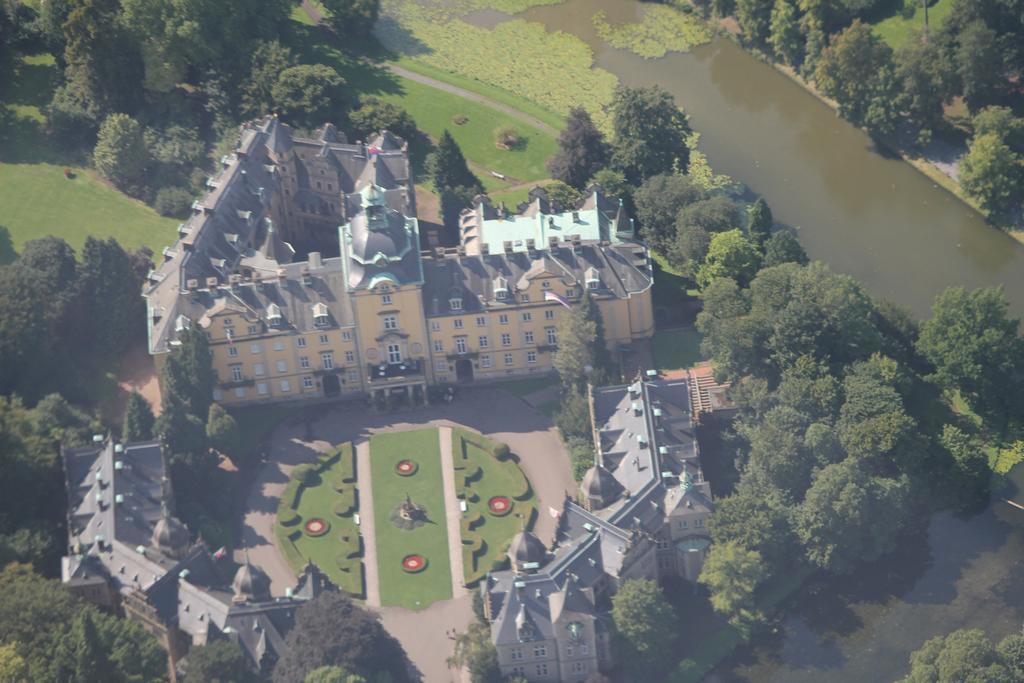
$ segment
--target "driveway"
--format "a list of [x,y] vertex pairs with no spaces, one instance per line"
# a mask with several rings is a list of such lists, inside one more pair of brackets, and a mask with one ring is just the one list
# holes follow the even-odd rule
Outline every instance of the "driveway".
[[[403,412],[374,414],[357,402],[310,408],[301,418],[293,418],[274,431],[268,446],[269,459],[259,473],[249,497],[241,537],[251,561],[270,575],[272,594],[281,596],[296,579],[274,544],[273,521],[279,499],[294,465],[314,461],[320,453],[343,441],[360,442],[377,432],[458,425],[466,426],[496,441],[507,443],[533,487],[540,513],[533,531],[548,545],[553,541],[556,521],[549,511],[560,511],[566,494],[575,495],[577,488],[572,476],[569,457],[557,432],[548,419],[523,400],[495,387],[464,387],[450,406],[442,404]],[[399,639],[425,682],[459,680],[447,667],[446,660],[453,650],[449,633],[464,630],[473,618],[471,594],[438,603],[418,613],[396,607],[377,608],[387,629]],[[360,470],[360,495],[362,499],[362,474]]]

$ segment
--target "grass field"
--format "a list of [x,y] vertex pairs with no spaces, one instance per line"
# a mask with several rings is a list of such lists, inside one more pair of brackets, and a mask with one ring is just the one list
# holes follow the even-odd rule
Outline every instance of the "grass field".
[[656,332],[652,340],[652,350],[656,367],[660,370],[668,370],[692,367],[701,360],[700,345],[703,336],[695,329],[691,328],[684,328]]
[[[370,440],[375,529],[377,538],[378,569],[382,604],[400,606],[415,610],[423,609],[433,602],[452,598],[452,590],[438,432],[435,428],[410,431],[376,434]],[[417,528],[405,531],[389,521],[393,511],[408,494],[413,502],[426,508],[429,522]],[[401,566],[402,559],[413,552],[427,557],[427,567],[419,573],[406,573]],[[395,464],[404,458],[417,462],[418,470],[413,476],[403,477],[395,473]]]
[[[518,184],[547,178],[546,160],[555,153],[557,146],[553,137],[536,128],[486,106],[391,73],[384,68],[349,56],[335,46],[333,35],[313,27],[293,25],[290,45],[308,62],[318,61],[333,66],[358,93],[375,96],[403,107],[410,113],[419,128],[433,139],[437,139],[445,129],[449,130],[462,149],[488,191],[498,191]],[[495,144],[495,130],[512,126],[522,137],[522,144],[514,150],[501,150]],[[420,172],[427,149],[412,148],[414,165]],[[428,73],[423,68],[414,68],[401,60],[401,65],[432,77],[436,77],[436,71]],[[469,119],[461,126],[453,122],[458,115]],[[489,175],[491,170],[508,177],[504,181]],[[520,100],[519,105],[534,107]]]
[[[898,49],[907,43],[915,31],[923,31],[924,25],[924,10],[920,3],[915,1],[917,8],[911,19],[905,18],[899,11],[877,22],[874,27],[875,33],[884,40],[894,49]],[[930,31],[934,32],[939,29],[951,12],[954,4],[954,0],[937,0],[928,9]]]
[[[536,515],[536,501],[528,482],[516,463],[511,460],[500,461],[493,455],[495,444],[482,436],[459,429],[453,429],[453,458],[455,465],[456,485],[460,491],[460,497],[467,501],[467,509],[462,522],[463,563],[467,586],[471,585],[483,578],[487,572],[504,565],[509,542],[516,533],[531,526]],[[505,516],[496,516],[490,513],[487,502],[498,495],[513,499],[513,511]]]
[[[144,204],[123,194],[104,182],[85,166],[84,159],[72,157],[45,136],[42,129],[45,119],[43,111],[52,94],[56,68],[51,54],[26,55],[16,69],[10,86],[8,100],[0,104],[0,205],[3,209],[0,222],[10,230],[15,249],[29,240],[49,235],[61,237],[76,249],[80,249],[87,236],[114,237],[126,248],[133,249],[145,245],[156,251],[175,240],[178,221],[162,217]],[[63,175],[66,167],[72,170],[74,178],[69,180]]]

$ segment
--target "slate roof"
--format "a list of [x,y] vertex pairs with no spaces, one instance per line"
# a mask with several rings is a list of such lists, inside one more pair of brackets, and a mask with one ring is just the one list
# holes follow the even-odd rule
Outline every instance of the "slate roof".
[[154,530],[165,513],[173,510],[172,492],[165,477],[165,466],[159,441],[123,445],[103,438],[90,447],[63,451],[68,498],[69,554],[62,558],[62,579],[67,583],[106,581],[123,597],[140,598],[151,605],[165,625],[178,628],[199,644],[218,638],[230,637],[241,645],[255,667],[265,671],[280,655],[286,635],[293,622],[295,609],[324,590],[337,590],[314,565],[307,565],[290,597],[272,599],[265,592],[257,570],[243,566],[234,580],[235,590],[201,540],[191,544],[175,559],[155,546]]

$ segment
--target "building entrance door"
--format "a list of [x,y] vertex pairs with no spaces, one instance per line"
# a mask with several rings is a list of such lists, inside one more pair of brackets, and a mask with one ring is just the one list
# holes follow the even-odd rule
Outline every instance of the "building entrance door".
[[456,375],[458,382],[471,382],[473,379],[473,367],[471,359],[460,359],[455,362]]
[[323,388],[325,396],[330,397],[334,397],[340,395],[340,382],[338,376],[334,374],[328,374],[323,376]]

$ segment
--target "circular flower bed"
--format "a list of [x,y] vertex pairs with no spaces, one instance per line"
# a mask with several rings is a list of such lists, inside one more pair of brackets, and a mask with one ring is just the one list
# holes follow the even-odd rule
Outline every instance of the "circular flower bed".
[[488,500],[488,508],[491,514],[495,516],[503,516],[508,514],[512,508],[512,502],[508,497],[502,496],[494,496]]
[[418,464],[411,460],[405,459],[396,463],[395,468],[396,473],[402,476],[412,476],[418,471]]
[[403,570],[408,573],[417,573],[422,571],[426,568],[427,564],[426,558],[418,554],[411,554],[404,557],[401,562]]
[[327,533],[330,527],[328,522],[320,518],[310,518],[304,525],[304,530],[306,534],[312,537],[318,537]]

